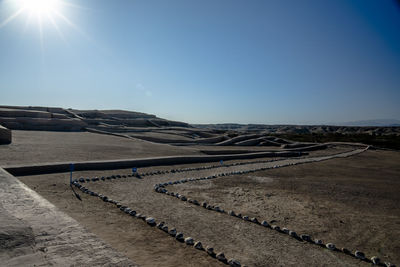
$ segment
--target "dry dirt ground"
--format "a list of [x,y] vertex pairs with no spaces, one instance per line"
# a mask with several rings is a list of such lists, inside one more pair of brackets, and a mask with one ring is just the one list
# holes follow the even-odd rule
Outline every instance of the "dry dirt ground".
[[[110,160],[140,158],[158,156],[189,155],[203,154],[201,150],[233,151],[244,150],[247,152],[253,152],[273,150],[281,150],[275,147],[234,147],[228,146],[224,147],[204,146],[174,146],[163,144],[149,142],[137,139],[133,140],[115,136],[99,134],[87,132],[60,132],[38,131],[22,131],[12,130],[13,140],[12,144],[8,145],[0,146],[0,166],[5,167],[9,166],[56,162],[72,162],[102,160]],[[338,151],[348,150],[352,148],[339,146],[330,149],[335,149]],[[314,153],[326,153],[325,150],[311,152]]]
[[400,262],[400,206],[400,152],[369,151],[359,155],[344,159],[337,159],[316,163],[300,165],[264,171],[247,175],[220,178],[215,180],[174,186],[171,190],[201,201],[211,201],[215,205],[249,215],[250,217],[265,218],[269,221],[273,220],[275,224],[292,229],[299,233],[305,233],[328,242],[332,242],[338,247],[345,247],[353,251],[358,250],[362,251],[369,255],[377,255],[383,260],[396,263]]
[[[399,152],[369,151],[355,156],[256,172],[250,174],[217,178],[213,180],[196,182],[172,186],[168,190],[183,193],[189,197],[219,205],[226,210],[231,209],[269,221],[274,220],[280,227],[286,227],[299,233],[307,233],[326,242],[333,242],[339,247],[347,247],[351,250],[359,249],[369,256],[377,255],[382,259],[396,263],[400,262],[399,250],[400,218],[399,206],[400,182]],[[367,264],[343,254],[326,250],[294,239],[266,228],[230,216],[205,209],[152,190],[154,184],[191,177],[201,177],[234,170],[243,170],[277,164],[273,163],[259,163],[230,167],[223,167],[206,170],[148,176],[142,179],[130,178],[87,183],[89,189],[106,195],[144,214],[165,222],[206,245],[213,246],[217,252],[222,251],[228,258],[233,257],[250,266],[367,266]],[[77,200],[69,187],[69,175],[65,173],[38,176],[20,177],[22,181],[115,248],[142,266],[223,266],[219,262],[203,253],[178,242],[160,230],[150,227],[140,220],[132,218],[119,210],[112,204],[104,202],[95,197],[80,193],[82,201]],[[75,177],[108,176],[114,174],[129,174],[130,170],[92,171],[75,173]],[[349,150],[349,147],[338,147],[321,151],[311,152],[310,156],[333,154]],[[204,166],[210,164],[193,164],[182,166],[163,166],[139,169],[144,172],[182,167]]]
[[4,167],[14,165],[21,165],[50,162],[73,162],[93,160],[110,160],[136,158],[141,158],[155,156],[189,155],[200,154],[197,150],[187,147],[176,147],[168,145],[148,142],[141,140],[135,140],[123,138],[115,136],[99,134],[87,132],[60,132],[38,131],[21,131],[13,130],[12,135],[13,139],[11,145],[0,146],[0,166]]

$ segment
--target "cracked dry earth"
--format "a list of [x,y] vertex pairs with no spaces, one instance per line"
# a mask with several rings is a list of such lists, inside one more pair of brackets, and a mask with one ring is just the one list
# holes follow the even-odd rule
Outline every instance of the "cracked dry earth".
[[[306,233],[323,240],[351,250],[361,250],[369,256],[377,256],[386,261],[399,263],[400,212],[398,207],[400,192],[400,152],[367,151],[344,158],[337,158],[256,172],[170,186],[167,190],[181,193],[188,197],[218,205],[226,210],[231,209],[290,229],[300,233]],[[251,164],[196,171],[147,176],[142,179],[131,178],[85,183],[86,188],[105,195],[141,213],[155,218],[157,222],[164,221],[184,234],[213,247],[216,252],[223,252],[227,258],[234,258],[248,266],[364,266],[370,265],[347,255],[295,240],[287,235],[239,219],[223,213],[214,212],[167,195],[154,192],[154,184],[188,178],[202,177],[231,171],[248,170],[291,162],[299,162],[303,159],[282,159],[276,162]],[[142,266],[226,266],[205,253],[178,242],[163,232],[122,212],[113,205],[78,191],[83,201],[76,200],[69,187],[68,173],[19,178],[25,183],[115,248]],[[114,174],[129,174],[130,170],[115,170],[111,171],[91,171],[76,173],[75,177],[108,176]],[[192,164],[177,166],[163,166],[139,169],[139,172],[201,166],[208,164]]]

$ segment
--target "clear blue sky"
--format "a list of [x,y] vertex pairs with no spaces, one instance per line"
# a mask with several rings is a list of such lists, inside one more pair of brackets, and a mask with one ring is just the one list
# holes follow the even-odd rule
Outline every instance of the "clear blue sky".
[[29,20],[26,11],[7,23],[7,18],[18,9],[15,0],[0,0],[0,104],[56,106],[84,109],[127,109],[155,114],[160,117],[194,123],[216,123],[227,122],[250,123],[324,123],[386,118],[400,120],[400,6],[392,0],[327,1],[323,0],[249,0],[158,0],[107,0],[63,1],[80,6],[64,6],[59,10],[73,25],[54,14],[59,33],[48,18],[42,17],[42,35],[35,17]]

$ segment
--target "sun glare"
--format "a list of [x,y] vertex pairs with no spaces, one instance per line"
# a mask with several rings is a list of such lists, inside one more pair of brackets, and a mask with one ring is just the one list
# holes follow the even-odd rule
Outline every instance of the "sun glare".
[[56,30],[62,39],[66,41],[59,25],[59,23],[65,24],[81,33],[83,33],[64,13],[66,12],[65,7],[80,8],[80,6],[74,4],[67,0],[9,0],[2,3],[0,0],[0,4],[9,4],[15,11],[11,13],[2,21],[0,20],[0,29],[12,21],[19,17],[26,17],[25,29],[30,24],[37,24],[37,28],[39,32],[40,39],[43,47],[43,38],[45,27],[45,25],[52,25]]
[[61,5],[61,1],[59,0],[18,0],[18,5],[25,11],[32,15],[41,16],[39,17],[53,15],[56,13],[60,12]]

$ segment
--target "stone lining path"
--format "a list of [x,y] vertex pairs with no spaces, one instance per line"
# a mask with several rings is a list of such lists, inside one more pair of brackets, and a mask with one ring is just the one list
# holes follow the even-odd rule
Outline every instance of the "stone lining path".
[[[352,151],[327,156],[309,157],[286,159],[267,162],[261,162],[257,161],[253,163],[249,162],[243,165],[232,166],[229,170],[234,174],[240,174],[246,172],[271,168],[288,166],[298,164],[316,162],[327,160],[334,158],[342,158],[352,156],[366,151],[368,147],[360,149],[356,149]],[[93,189],[92,182],[125,179],[134,176],[128,175],[113,175],[112,177],[92,178],[81,178],[73,183],[80,188],[84,192],[101,199],[106,202],[109,202],[115,205],[119,209],[131,216],[145,220],[152,214],[143,214],[141,209],[137,210],[138,207],[128,205],[124,207],[125,201],[119,198],[118,201],[109,199],[106,196],[99,194],[103,192],[96,193],[89,189]],[[196,172],[194,180],[189,178],[184,179],[177,182],[173,180],[169,181],[163,178],[163,183],[157,184],[155,188],[157,192],[163,187],[168,184],[177,184],[190,181],[212,179],[210,178],[201,178]],[[177,173],[193,171],[193,168],[187,168],[180,171],[173,171],[174,174],[171,173],[167,175],[176,177]],[[227,176],[231,172],[221,172],[228,170],[222,167],[221,171],[215,176]],[[138,197],[141,199],[145,200],[148,193],[149,192],[138,190],[144,194]],[[153,227],[157,223],[162,222],[151,217]],[[181,201],[188,201],[188,199],[177,196]],[[89,182],[89,184],[85,184],[85,187],[81,187],[82,183]],[[189,233],[185,233],[184,237],[187,237],[187,234],[191,235],[190,231]],[[165,172],[161,172],[156,174],[161,174],[165,175]],[[162,230],[162,226],[166,223],[164,223],[158,228]],[[133,181],[138,180],[133,177]],[[122,203],[118,202],[122,200]]]

